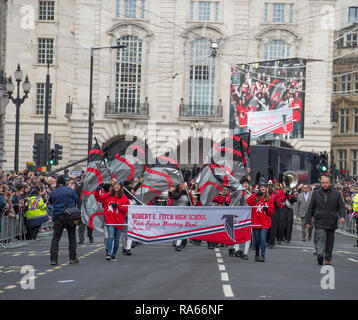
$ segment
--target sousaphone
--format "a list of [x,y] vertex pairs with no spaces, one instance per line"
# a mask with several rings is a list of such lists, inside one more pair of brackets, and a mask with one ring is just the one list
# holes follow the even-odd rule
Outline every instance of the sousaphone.
[[[283,175],[283,183],[286,188],[289,187],[292,189],[293,188],[298,184],[298,177],[296,173],[292,171],[285,171]],[[287,178],[289,182],[289,184],[288,186],[286,182]]]

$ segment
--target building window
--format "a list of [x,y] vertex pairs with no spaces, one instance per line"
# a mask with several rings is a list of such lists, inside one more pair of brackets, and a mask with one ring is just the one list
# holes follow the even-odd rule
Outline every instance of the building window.
[[136,18],[136,0],[125,0],[124,5],[125,3],[124,12],[125,17],[130,18]]
[[332,86],[333,84],[332,89],[332,94],[335,95],[336,95],[337,91],[337,76],[334,76],[333,79]]
[[128,113],[138,113],[140,110],[141,84],[142,70],[142,41],[134,36],[125,36],[118,40],[118,44],[126,45],[128,49],[118,49],[117,51],[115,91],[115,112]]
[[190,4],[190,20],[194,20],[196,19],[199,21],[219,21],[220,11],[220,2],[218,1],[191,1]]
[[358,109],[354,109],[353,120],[354,124],[353,125],[354,129],[354,133],[358,133]]
[[290,4],[289,19],[289,23],[293,23],[293,14],[294,4]]
[[145,0],[116,0],[116,17],[134,18],[141,17],[139,18],[144,19],[145,15]]
[[344,41],[344,47],[354,47],[358,46],[358,33],[350,33],[346,35],[345,34]]
[[338,156],[338,169],[341,170],[346,170],[347,160],[347,150],[337,150]]
[[190,6],[190,20],[194,20],[194,1],[191,1]]
[[350,7],[349,10],[349,19],[348,17],[349,23],[351,23],[358,22],[358,7]]
[[220,4],[219,2],[215,2],[215,21],[219,21],[219,12]]
[[54,43],[54,39],[48,38],[39,38],[38,41],[38,60],[37,62],[41,64],[47,64],[48,60],[51,65],[53,62],[53,55]]
[[358,94],[358,73],[355,73],[354,78],[354,93],[357,94]]
[[351,150],[351,175],[356,176],[358,175],[358,150]]
[[284,23],[285,21],[285,4],[275,4],[277,3],[273,4],[273,9],[272,22],[280,23]]
[[285,42],[281,40],[274,40],[265,45],[264,50],[264,59],[267,60],[282,59],[289,58],[290,56],[290,46]]
[[55,10],[55,2],[53,1],[39,1],[39,20],[54,20]]
[[120,0],[116,0],[116,17],[119,17],[120,15]]
[[[45,97],[46,91],[46,84],[44,83],[37,83],[36,86],[36,114],[38,115],[42,115],[44,114],[45,106],[45,101],[46,95]],[[52,98],[52,84],[50,84],[49,93],[49,114],[51,114]]]
[[340,111],[340,133],[346,133],[348,132],[349,114],[349,109],[343,109],[341,110]]
[[269,4],[267,3],[265,3],[264,19],[265,22],[268,22],[268,16]]
[[145,0],[141,0],[141,18],[144,19],[145,13]]
[[202,38],[192,42],[191,47],[189,86],[189,112],[193,115],[211,116],[214,110],[215,88],[215,63],[216,65],[215,57],[210,56],[210,49],[211,41],[207,39]]
[[351,74],[345,74],[347,75],[342,75],[340,81],[340,90],[342,95],[349,95],[351,90]]
[[294,15],[294,4],[290,3],[265,3],[264,12],[264,22],[281,23],[293,23]]
[[211,2],[207,1],[200,1],[199,3],[198,20],[203,21],[209,21],[210,19],[210,12]]

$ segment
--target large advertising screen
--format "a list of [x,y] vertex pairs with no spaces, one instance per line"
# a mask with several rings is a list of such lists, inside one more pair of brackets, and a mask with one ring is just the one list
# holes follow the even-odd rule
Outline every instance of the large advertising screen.
[[236,129],[240,133],[251,131],[251,135],[252,139],[272,140],[279,139],[298,139],[304,137],[304,109],[306,74],[306,60],[299,58],[293,58],[291,59],[275,60],[246,64],[237,65],[232,67],[231,80],[230,123],[230,129]]

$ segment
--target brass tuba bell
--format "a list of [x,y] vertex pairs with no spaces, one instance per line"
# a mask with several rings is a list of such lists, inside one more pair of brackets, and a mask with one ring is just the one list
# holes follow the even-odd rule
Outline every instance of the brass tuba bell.
[[[286,187],[294,188],[298,183],[298,179],[297,174],[292,171],[285,171],[283,175],[283,183],[285,186]],[[289,181],[289,185],[286,185],[286,177],[288,177]]]

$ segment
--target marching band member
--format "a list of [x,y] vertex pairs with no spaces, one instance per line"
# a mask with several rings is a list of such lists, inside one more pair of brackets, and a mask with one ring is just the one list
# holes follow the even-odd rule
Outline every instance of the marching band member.
[[280,184],[278,183],[275,185],[274,181],[270,180],[269,179],[268,186],[268,192],[274,203],[274,209],[275,209],[273,214],[271,217],[271,226],[268,232],[267,243],[268,241],[268,248],[271,249],[275,246],[276,236],[278,231],[279,219],[280,211],[283,206],[281,202],[281,195],[279,192]]
[[286,202],[285,200],[283,211],[283,224],[280,229],[280,232],[284,232],[285,233],[278,238],[282,240],[284,235],[287,244],[291,241],[293,225],[293,206],[296,201],[297,203],[297,197],[290,187],[286,187],[285,190]]
[[95,197],[97,201],[102,203],[104,207],[104,216],[107,228],[108,233],[107,246],[107,255],[105,259],[108,261],[116,261],[115,256],[117,252],[119,247],[119,243],[120,235],[122,231],[128,209],[127,205],[130,205],[128,198],[124,195],[123,188],[123,183],[117,179],[111,187],[108,193],[102,195],[98,192],[103,188],[102,184],[98,186],[95,192]]
[[279,196],[278,213],[277,235],[277,245],[281,245],[283,238],[285,228],[286,214],[285,204],[287,199],[287,195],[286,194],[284,185],[280,185],[282,187],[276,190]]
[[[235,257],[240,257],[245,260],[248,260],[248,252],[250,247],[251,241],[252,240],[249,240],[244,243],[234,245]],[[248,206],[247,201],[248,197],[251,195],[250,186],[250,182],[246,176],[241,179],[240,183],[244,186],[246,190],[241,191],[242,193],[240,201],[240,205],[243,206]],[[244,245],[244,251],[239,248]]]
[[[267,185],[266,181],[262,180],[258,183],[259,191],[253,194],[246,200],[248,205],[256,208],[252,208],[252,230],[254,234],[255,238],[255,261],[265,262],[266,239],[268,230],[271,225],[271,220],[270,216],[274,213],[274,204],[272,199],[269,195],[267,189]],[[259,251],[261,246],[261,256],[260,258]]]
[[[194,203],[192,197],[190,202],[189,196],[191,198],[191,194],[187,192],[187,187],[186,183],[183,183],[179,185],[174,189],[173,188],[169,190],[169,195],[172,200],[172,205],[177,206],[190,206],[191,203]],[[185,247],[187,243],[186,239],[182,240],[177,240],[174,246],[174,247],[176,251],[180,251]]]
[[[231,196],[228,188],[224,187],[222,191],[217,195],[214,197],[212,201],[214,205],[221,206],[229,206],[231,201]],[[207,242],[208,246],[208,249],[214,249],[215,247],[222,246],[213,242]],[[233,253],[233,249],[231,247],[229,250],[229,254],[231,257]]]
[[[194,201],[194,206],[202,206],[200,199],[200,191],[196,189],[192,192]],[[192,239],[191,241],[193,245],[195,245],[199,246],[201,244],[201,240]]]
[[[141,184],[141,182],[137,182],[133,181],[132,183],[127,180],[123,183],[125,188],[124,191],[125,196],[128,198],[130,205],[138,205],[140,204],[133,196]],[[131,250],[133,242],[131,239],[128,239],[128,215],[125,220],[125,225],[123,229],[122,236],[121,234],[123,244],[122,253],[124,255],[130,256],[132,254]]]

